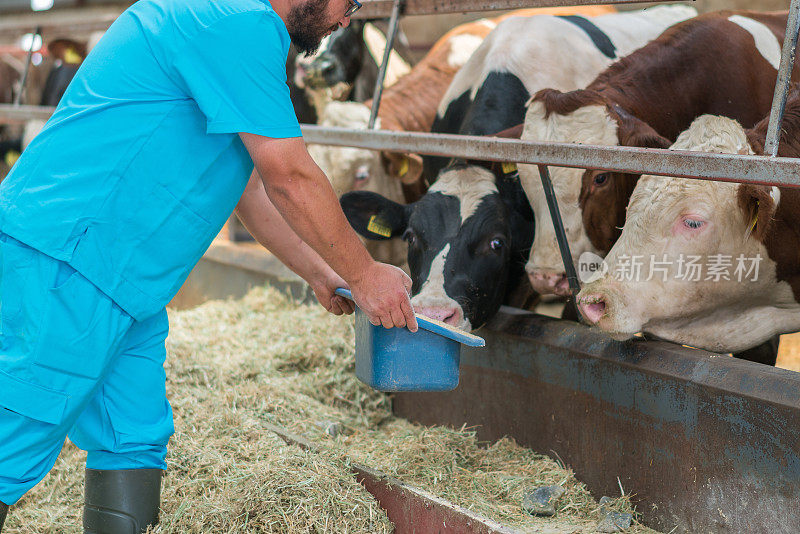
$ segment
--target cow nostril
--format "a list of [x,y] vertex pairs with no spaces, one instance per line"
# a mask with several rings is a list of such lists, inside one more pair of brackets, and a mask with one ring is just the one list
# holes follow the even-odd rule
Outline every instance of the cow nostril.
[[450,307],[417,307],[417,312],[422,315],[433,320],[457,326],[461,318],[458,309]]
[[606,303],[602,298],[598,296],[582,298],[579,304],[579,309],[582,315],[592,324],[597,324],[606,313]]

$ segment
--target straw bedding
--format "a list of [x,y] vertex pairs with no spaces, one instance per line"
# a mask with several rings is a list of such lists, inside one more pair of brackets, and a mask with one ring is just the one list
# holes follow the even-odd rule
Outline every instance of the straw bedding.
[[[176,433],[171,441],[163,493],[160,532],[332,532],[337,533],[392,532],[392,525],[373,497],[354,481],[349,468],[352,461],[367,464],[504,524],[528,532],[591,533],[600,518],[599,505],[568,469],[507,439],[491,444],[478,444],[473,430],[415,426],[391,415],[389,398],[362,385],[354,375],[352,319],[330,316],[320,307],[296,304],[274,289],[256,288],[240,301],[212,301],[192,310],[172,311],[167,364],[167,389],[175,414]],[[80,532],[84,454],[68,442],[52,472],[10,511],[6,527],[8,532]],[[553,518],[534,518],[522,512],[523,493],[538,486],[560,484],[566,489]],[[307,452],[286,443],[263,427],[265,423],[277,424],[323,445],[319,452]],[[606,509],[631,511],[627,496],[606,505]],[[628,532],[654,532],[637,523]]]

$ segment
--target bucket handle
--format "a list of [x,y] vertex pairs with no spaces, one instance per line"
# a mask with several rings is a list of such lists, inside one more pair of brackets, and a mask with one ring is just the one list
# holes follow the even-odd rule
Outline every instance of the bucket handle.
[[[482,347],[486,344],[484,339],[480,337],[442,322],[434,320],[419,314],[415,313],[419,328],[420,328],[455,341],[470,347]],[[343,288],[339,288],[334,292],[338,295],[353,300],[352,294],[350,290]]]

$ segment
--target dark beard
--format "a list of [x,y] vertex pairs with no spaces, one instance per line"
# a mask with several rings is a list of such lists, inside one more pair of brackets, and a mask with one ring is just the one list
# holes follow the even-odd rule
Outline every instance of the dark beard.
[[324,21],[320,21],[320,17],[324,16],[327,10],[329,0],[309,0],[305,3],[292,8],[289,13],[286,26],[292,42],[299,51],[307,56],[311,56],[317,51],[324,36],[330,30],[335,30],[339,25],[326,26]]

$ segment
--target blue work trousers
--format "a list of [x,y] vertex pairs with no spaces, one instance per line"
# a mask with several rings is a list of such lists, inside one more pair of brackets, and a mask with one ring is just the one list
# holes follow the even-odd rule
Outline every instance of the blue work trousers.
[[168,441],[174,430],[171,408],[166,398],[164,363],[168,323],[166,310],[138,322],[71,267],[0,233],[0,503],[13,504],[29,489],[41,480],[53,466],[67,436],[81,449],[88,451],[87,467],[94,469],[166,468],[165,459]]

